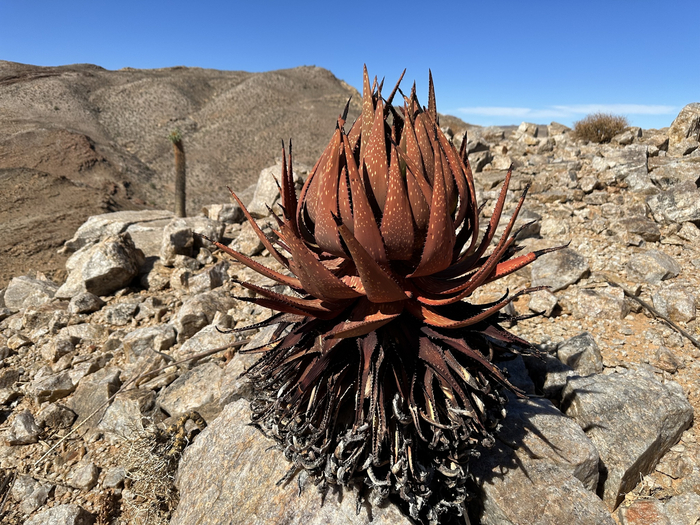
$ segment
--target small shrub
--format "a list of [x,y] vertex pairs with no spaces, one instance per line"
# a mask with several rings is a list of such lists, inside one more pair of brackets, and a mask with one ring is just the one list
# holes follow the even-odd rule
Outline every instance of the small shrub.
[[622,131],[629,125],[626,117],[611,114],[601,113],[600,112],[588,115],[583,119],[574,123],[574,135],[581,140],[597,143],[605,143],[610,142],[613,137]]

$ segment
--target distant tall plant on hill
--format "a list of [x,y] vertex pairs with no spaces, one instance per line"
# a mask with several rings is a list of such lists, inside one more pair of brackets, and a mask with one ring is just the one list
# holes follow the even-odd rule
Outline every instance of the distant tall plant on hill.
[[599,112],[588,115],[583,119],[574,123],[574,135],[581,140],[597,143],[605,143],[610,142],[613,137],[622,131],[629,125],[626,117]]
[[182,141],[182,136],[180,130],[176,129],[170,133],[169,138],[173,145],[175,164],[175,213],[177,217],[186,217],[186,164],[184,148]]

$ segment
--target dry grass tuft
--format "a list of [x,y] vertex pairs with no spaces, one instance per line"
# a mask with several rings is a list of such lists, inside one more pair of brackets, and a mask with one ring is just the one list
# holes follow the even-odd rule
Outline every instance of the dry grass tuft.
[[626,117],[611,114],[601,113],[600,112],[588,115],[583,119],[574,123],[574,133],[575,137],[581,140],[597,143],[607,143],[616,135],[622,131],[629,125]]
[[126,490],[122,493],[121,514],[119,523],[125,525],[167,525],[173,512],[177,506],[179,496],[174,484],[174,478],[177,470],[179,456],[167,455],[173,446],[174,437],[163,432],[152,426],[139,434],[137,438],[128,440],[124,445],[124,456],[121,464],[127,472]]

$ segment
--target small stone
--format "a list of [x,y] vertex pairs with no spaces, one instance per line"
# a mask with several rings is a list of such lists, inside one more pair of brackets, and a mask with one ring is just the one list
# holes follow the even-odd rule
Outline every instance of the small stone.
[[582,289],[577,291],[573,305],[574,315],[578,318],[601,319],[601,318],[622,319],[629,313],[630,309],[627,301],[625,300],[624,291],[619,288],[610,286],[602,289]]
[[678,479],[687,476],[693,472],[693,463],[681,453],[671,450],[666,454],[656,466],[656,470],[674,479]]
[[15,368],[5,368],[0,370],[0,389],[8,389],[14,387],[14,385],[20,378],[20,372]]
[[671,350],[661,345],[656,351],[654,365],[661,369],[670,373],[676,373],[679,368],[682,368],[682,363],[671,351]]
[[71,313],[78,314],[85,314],[95,312],[104,306],[105,302],[97,296],[89,292],[81,292],[71,298],[68,308]]
[[160,254],[160,262],[166,266],[173,266],[176,256],[179,255],[191,256],[193,252],[194,242],[193,230],[184,219],[176,218],[171,221],[164,229]]
[[25,522],[24,525],[92,525],[95,521],[95,517],[79,506],[74,504],[65,504],[55,506],[46,510],[39,512]]
[[663,315],[667,316],[673,321],[688,322],[693,321],[696,317],[696,295],[689,290],[693,289],[684,283],[674,283],[660,288],[656,293],[652,294],[652,299],[654,307]]
[[113,488],[119,488],[123,487],[126,476],[126,470],[122,467],[114,467],[106,471],[102,483],[102,487],[106,489]]
[[581,375],[588,375],[602,372],[603,368],[603,360],[599,349],[592,335],[588,332],[584,332],[560,344],[557,349],[558,358],[565,364]]
[[73,411],[64,406],[55,403],[51,403],[40,411],[37,417],[36,421],[39,426],[47,429],[54,430],[70,428],[78,416]]
[[37,402],[52,402],[67,396],[71,394],[76,389],[76,385],[72,381],[69,371],[64,370],[59,373],[55,373],[48,367],[35,375],[34,380],[28,385],[28,392],[36,398]]
[[675,277],[679,274],[681,269],[678,263],[671,257],[657,250],[649,250],[645,252],[633,254],[630,258],[627,264],[627,274],[630,279],[634,280],[638,280],[653,284],[658,283],[663,280]]
[[671,497],[665,504],[664,510],[672,525],[695,525],[700,519],[700,494],[690,492]]
[[241,207],[236,203],[227,203],[225,204],[213,204],[207,205],[202,208],[202,212],[210,219],[224,223],[239,223],[244,217]]
[[166,413],[172,416],[178,416],[192,410],[197,410],[204,406],[213,402],[218,398],[223,371],[219,366],[212,362],[207,362],[186,372],[162,391],[158,396],[158,403]]
[[112,304],[104,308],[103,311],[105,322],[112,325],[121,326],[129,324],[135,317],[139,309],[139,305],[135,303],[119,303],[115,304]]
[[530,265],[532,278],[531,286],[535,287],[540,286],[550,286],[550,292],[555,292],[563,289],[577,282],[582,278],[590,273],[589,267],[585,258],[570,248],[566,248],[552,253],[545,254]]
[[76,465],[71,472],[66,480],[68,485],[79,490],[91,490],[97,483],[100,471],[100,469],[91,462],[84,462],[86,463]]
[[631,217],[618,220],[616,226],[622,227],[622,230],[630,234],[638,235],[647,242],[658,242],[660,239],[660,231],[658,225],[654,222],[644,217]]
[[50,484],[40,483],[28,475],[17,477],[12,488],[12,496],[19,504],[19,509],[23,514],[28,515],[32,513],[40,507],[45,504],[54,486]]
[[558,304],[557,297],[548,290],[540,290],[531,294],[530,295],[530,299],[528,307],[532,312],[543,313],[546,317],[550,317]]
[[11,336],[7,341],[7,347],[13,350],[17,350],[22,347],[29,346],[33,344],[29,338],[23,334],[18,333]]
[[110,397],[121,387],[120,370],[110,367],[101,370],[84,378],[80,383],[69,403],[69,407],[78,415],[78,419],[81,423],[88,418],[85,429],[90,430],[98,424],[106,408],[106,404]]
[[8,445],[12,446],[29,444],[37,442],[41,431],[32,414],[29,410],[24,410],[16,415],[13,421],[5,435],[5,439]]
[[220,295],[216,292],[205,292],[200,294],[196,295],[185,301],[180,309],[174,317],[173,324],[177,332],[177,338],[178,342],[183,342],[196,333],[205,326],[212,322],[217,311],[222,312],[226,312],[233,304],[233,300],[227,297]]
[[51,300],[58,289],[58,285],[48,280],[39,279],[28,276],[20,276],[12,279],[5,290],[4,299],[4,306],[12,310],[18,310],[24,308],[39,306]]
[[122,340],[122,344],[127,355],[138,357],[151,350],[162,351],[167,350],[175,344],[176,338],[176,332],[172,324],[164,324],[150,327],[145,327],[137,329],[131,332]]

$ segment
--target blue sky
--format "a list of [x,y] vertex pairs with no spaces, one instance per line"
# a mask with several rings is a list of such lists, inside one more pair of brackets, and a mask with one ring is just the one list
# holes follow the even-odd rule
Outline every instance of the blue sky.
[[403,85],[407,88],[416,79],[421,101],[427,103],[427,74],[430,67],[434,75],[439,110],[475,124],[517,124],[525,120],[544,124],[554,120],[569,125],[594,110],[626,115],[633,125],[656,128],[668,126],[684,104],[700,101],[700,1],[613,1],[550,1],[372,2],[189,1],[60,1],[0,0],[0,59],[39,65],[93,63],[112,70],[123,67],[152,68],[180,65],[229,70],[263,71],[306,65],[323,66],[356,88],[361,86],[362,63],[367,63],[371,75],[385,76],[391,86],[404,67],[408,69]]

